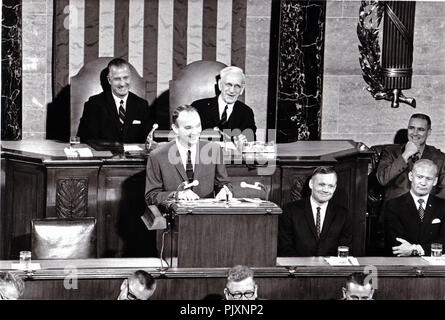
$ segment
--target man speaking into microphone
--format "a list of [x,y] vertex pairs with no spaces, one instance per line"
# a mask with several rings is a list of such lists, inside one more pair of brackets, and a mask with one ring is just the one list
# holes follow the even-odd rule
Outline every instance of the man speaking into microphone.
[[196,200],[200,198],[209,198],[214,197],[219,200],[224,200],[232,198],[232,186],[228,178],[226,168],[223,162],[223,156],[218,144],[212,142],[199,140],[202,129],[200,116],[194,107],[187,105],[181,105],[172,113],[172,129],[176,135],[175,139],[151,152],[147,160],[145,196],[147,205],[158,205],[167,200]]

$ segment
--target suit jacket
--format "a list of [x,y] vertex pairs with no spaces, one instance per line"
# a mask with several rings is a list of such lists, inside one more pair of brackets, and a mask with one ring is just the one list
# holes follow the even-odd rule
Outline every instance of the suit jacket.
[[[188,180],[175,140],[173,140],[150,153],[147,160],[145,198],[148,205],[154,204],[158,205],[167,199],[172,198],[179,185],[183,182]],[[194,173],[194,179],[199,181],[199,185],[192,188],[195,193],[202,198],[213,197],[225,184],[232,191],[232,186],[229,181],[227,174],[226,168],[223,162],[222,153],[218,144],[207,141],[199,141],[198,148],[196,153]]]
[[[404,149],[404,145],[391,145],[382,150],[376,175],[380,184],[385,187],[385,192],[384,201],[398,197],[410,190],[410,182],[408,178],[408,173],[412,168],[412,161],[405,162],[402,156]],[[438,167],[438,181],[437,186],[433,189],[432,193],[442,198],[445,198],[445,154],[438,149],[432,146],[426,145],[421,159],[431,159]]]
[[130,92],[126,104],[126,108],[125,121],[123,127],[120,123],[117,108],[114,100],[111,91],[106,91],[97,95],[91,96],[84,106],[83,114],[78,129],[78,135],[82,141],[93,140],[98,140],[128,143],[144,143],[148,134],[151,129],[154,122],[154,117],[151,113],[147,101]]
[[388,253],[392,255],[392,247],[400,245],[396,238],[397,237],[401,238],[413,244],[420,244],[424,250],[426,255],[430,255],[430,245],[434,242],[438,242],[445,245],[445,200],[432,195],[429,196],[424,215],[423,223],[421,221],[413,197],[408,192],[394,199],[389,200],[385,208],[385,218],[386,248]]
[[[233,110],[228,120],[227,128],[232,130],[237,129],[241,131],[240,133],[246,129],[251,129],[253,132],[253,137],[245,134],[247,139],[251,141],[256,139],[256,126],[252,109],[240,101],[236,101],[234,105]],[[198,111],[201,118],[202,129],[212,129],[219,126],[220,120],[218,105],[218,96],[211,98],[207,98],[195,101],[192,104]]]
[[316,235],[316,227],[309,198],[288,203],[283,209],[283,214],[279,217],[278,240],[278,256],[337,256],[337,246],[351,246],[352,242],[352,222],[347,210],[329,201],[326,211],[325,217],[319,240]]

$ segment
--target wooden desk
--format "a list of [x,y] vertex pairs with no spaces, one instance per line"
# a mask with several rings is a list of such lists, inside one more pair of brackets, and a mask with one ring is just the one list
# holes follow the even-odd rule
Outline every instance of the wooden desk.
[[[67,216],[91,216],[97,219],[98,257],[121,257],[156,256],[155,234],[147,232],[140,218],[145,208],[144,198],[145,186],[145,158],[111,153],[107,151],[93,151],[93,158],[67,158],[62,151],[69,144],[46,140],[23,140],[21,141],[2,141],[2,164],[1,168],[2,204],[2,214],[0,218],[0,257],[7,259],[17,259],[20,250],[30,250],[30,220],[36,218]],[[261,182],[270,190],[269,200],[281,207],[287,202],[298,199],[308,193],[307,181],[314,168],[321,165],[334,165],[338,174],[337,190],[334,197],[349,209],[354,218],[353,244],[352,253],[357,256],[364,255],[365,249],[367,175],[370,153],[358,151],[353,141],[332,140],[330,141],[304,141],[277,145],[277,157],[266,163],[252,159],[239,159],[230,155],[225,158],[229,175],[235,188],[235,197],[240,188],[240,182],[244,180],[248,183]]]
[[[398,258],[364,257],[358,259],[361,266],[330,267],[322,257],[309,257],[307,258],[278,258],[276,267],[262,268],[253,268],[258,288],[259,296],[266,299],[302,300],[307,299],[337,299],[341,297],[341,290],[347,278],[352,272],[363,271],[365,266],[374,266],[378,273],[378,286],[374,297],[379,300],[392,299],[400,300],[417,299],[442,300],[445,296],[445,266],[431,266],[420,257]],[[161,272],[159,259],[131,258],[123,259],[111,258],[109,259],[62,260],[48,260],[32,261],[40,263],[42,269],[36,271],[25,280],[25,299],[117,299],[122,281],[139,268],[152,274],[158,281],[157,288],[152,300],[174,300],[181,299],[200,300],[211,294],[222,294],[229,268],[171,268]],[[0,271],[10,270],[12,261],[0,261]],[[77,289],[66,289],[67,281],[73,286],[77,280]],[[24,272],[18,271],[23,277],[27,276]]]

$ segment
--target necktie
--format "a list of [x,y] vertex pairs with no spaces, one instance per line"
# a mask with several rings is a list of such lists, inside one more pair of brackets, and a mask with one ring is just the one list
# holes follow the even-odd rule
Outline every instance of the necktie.
[[122,100],[120,101],[119,112],[119,120],[122,126],[124,124],[125,120],[125,116],[124,101]]
[[413,164],[420,159],[420,152],[416,152],[413,156],[412,154],[412,158],[411,156]]
[[220,121],[221,125],[224,125],[227,121],[227,112],[228,106],[226,105],[224,110],[221,116],[221,120]]
[[423,222],[424,214],[425,213],[422,203],[423,205],[424,200],[422,199],[418,199],[419,206],[418,211],[421,222]]
[[318,239],[320,237],[321,229],[321,218],[320,214],[321,208],[319,207],[317,207],[316,222],[316,230]]
[[186,173],[189,181],[189,183],[193,181],[193,166],[191,160],[191,152],[189,149],[187,152]]

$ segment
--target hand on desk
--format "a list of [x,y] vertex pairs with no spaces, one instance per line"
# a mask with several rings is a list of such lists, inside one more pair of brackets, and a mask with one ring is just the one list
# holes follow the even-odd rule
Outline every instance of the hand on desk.
[[412,244],[411,244],[407,241],[401,238],[397,238],[395,239],[401,243],[399,246],[396,246],[392,247],[393,254],[399,256],[411,256],[413,248]]
[[189,189],[182,191],[178,191],[177,195],[177,199],[180,200],[184,200],[189,201],[198,200],[200,197],[194,192],[190,189]]
[[215,198],[217,200],[231,200],[233,198],[233,194],[232,193],[229,189],[229,188],[224,185],[218,193]]

